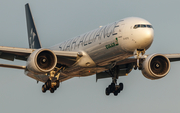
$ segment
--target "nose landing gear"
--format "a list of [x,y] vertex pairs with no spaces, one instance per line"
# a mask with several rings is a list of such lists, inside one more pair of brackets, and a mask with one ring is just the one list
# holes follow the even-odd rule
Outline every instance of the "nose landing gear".
[[145,54],[145,49],[136,49],[134,52],[134,56],[137,60],[135,65],[134,66],[134,70],[138,70],[136,69],[142,70],[142,64],[140,63],[141,59],[139,58]]

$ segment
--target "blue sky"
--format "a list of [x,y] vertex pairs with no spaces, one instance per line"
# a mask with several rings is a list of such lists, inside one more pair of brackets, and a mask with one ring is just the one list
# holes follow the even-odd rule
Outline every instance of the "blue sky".
[[[180,20],[179,8],[180,1],[176,0],[153,0],[149,1],[139,0],[134,1],[128,0],[123,1],[117,0],[109,1],[111,0],[74,0],[76,1],[68,0],[64,1],[56,0],[51,1],[45,0],[18,0],[14,1],[10,0],[0,0],[0,46],[6,46],[28,48],[27,33],[26,27],[25,10],[24,6],[26,3],[30,3],[31,8],[35,21],[36,25],[41,41],[43,47],[48,47],[96,28],[102,25],[105,25],[124,18],[134,16],[143,18],[149,21],[153,25],[155,33],[155,38],[151,47],[146,54],[159,53],[180,53],[180,36],[179,32]],[[23,112],[30,113],[34,112],[45,113],[53,112],[70,113],[108,113],[112,112],[135,113],[140,113],[144,112],[149,113],[175,113],[180,112],[180,69],[180,62],[171,63],[171,70],[167,76],[159,80],[155,80],[153,81],[145,78],[140,71],[132,71],[128,76],[119,78],[117,82],[123,82],[125,86],[120,95],[116,97],[112,95],[108,96],[105,95],[105,88],[111,83],[111,79],[103,79],[96,82],[96,78],[95,75],[83,78],[74,78],[63,82],[58,90],[53,95],[49,92],[45,93],[45,94],[41,92],[42,83],[37,84],[36,81],[26,76],[23,70],[19,70],[3,68],[0,68],[0,112],[5,113],[19,113]],[[0,63],[4,63],[21,65],[25,65],[27,63],[17,60],[13,62],[2,60],[0,60]]]

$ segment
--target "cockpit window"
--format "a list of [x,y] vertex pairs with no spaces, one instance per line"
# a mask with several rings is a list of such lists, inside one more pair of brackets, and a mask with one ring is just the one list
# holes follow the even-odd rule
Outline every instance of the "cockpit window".
[[147,25],[148,28],[153,28],[152,25]]
[[138,25],[136,25],[135,24],[134,29],[138,28]]
[[152,25],[140,24],[138,24],[133,27],[134,29],[141,28],[147,28],[145,27],[149,28],[153,28]]
[[143,24],[142,25],[141,23],[141,27],[144,28],[147,26]]

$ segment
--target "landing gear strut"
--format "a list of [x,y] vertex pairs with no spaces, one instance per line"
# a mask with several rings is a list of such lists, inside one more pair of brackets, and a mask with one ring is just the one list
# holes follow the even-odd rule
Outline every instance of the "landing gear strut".
[[136,69],[142,70],[142,64],[140,63],[141,61],[140,57],[144,55],[145,53],[145,49],[136,49],[134,52],[134,56],[137,60],[136,64],[134,66],[134,70],[138,70]]
[[119,83],[119,85],[117,85],[117,81],[118,77],[117,75],[118,73],[118,69],[117,68],[119,67],[115,66],[112,70],[109,70],[110,75],[111,73],[112,79],[112,83],[106,88],[105,93],[107,96],[111,94],[109,93],[112,93],[116,96],[122,91],[124,86],[123,83]]

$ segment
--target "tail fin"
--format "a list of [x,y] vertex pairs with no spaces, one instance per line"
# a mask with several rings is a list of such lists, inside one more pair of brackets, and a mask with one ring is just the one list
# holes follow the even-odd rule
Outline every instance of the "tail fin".
[[28,34],[29,48],[33,49],[37,49],[41,48],[41,44],[39,38],[36,28],[33,17],[32,16],[32,15],[28,2],[25,6],[26,15],[27,29]]

